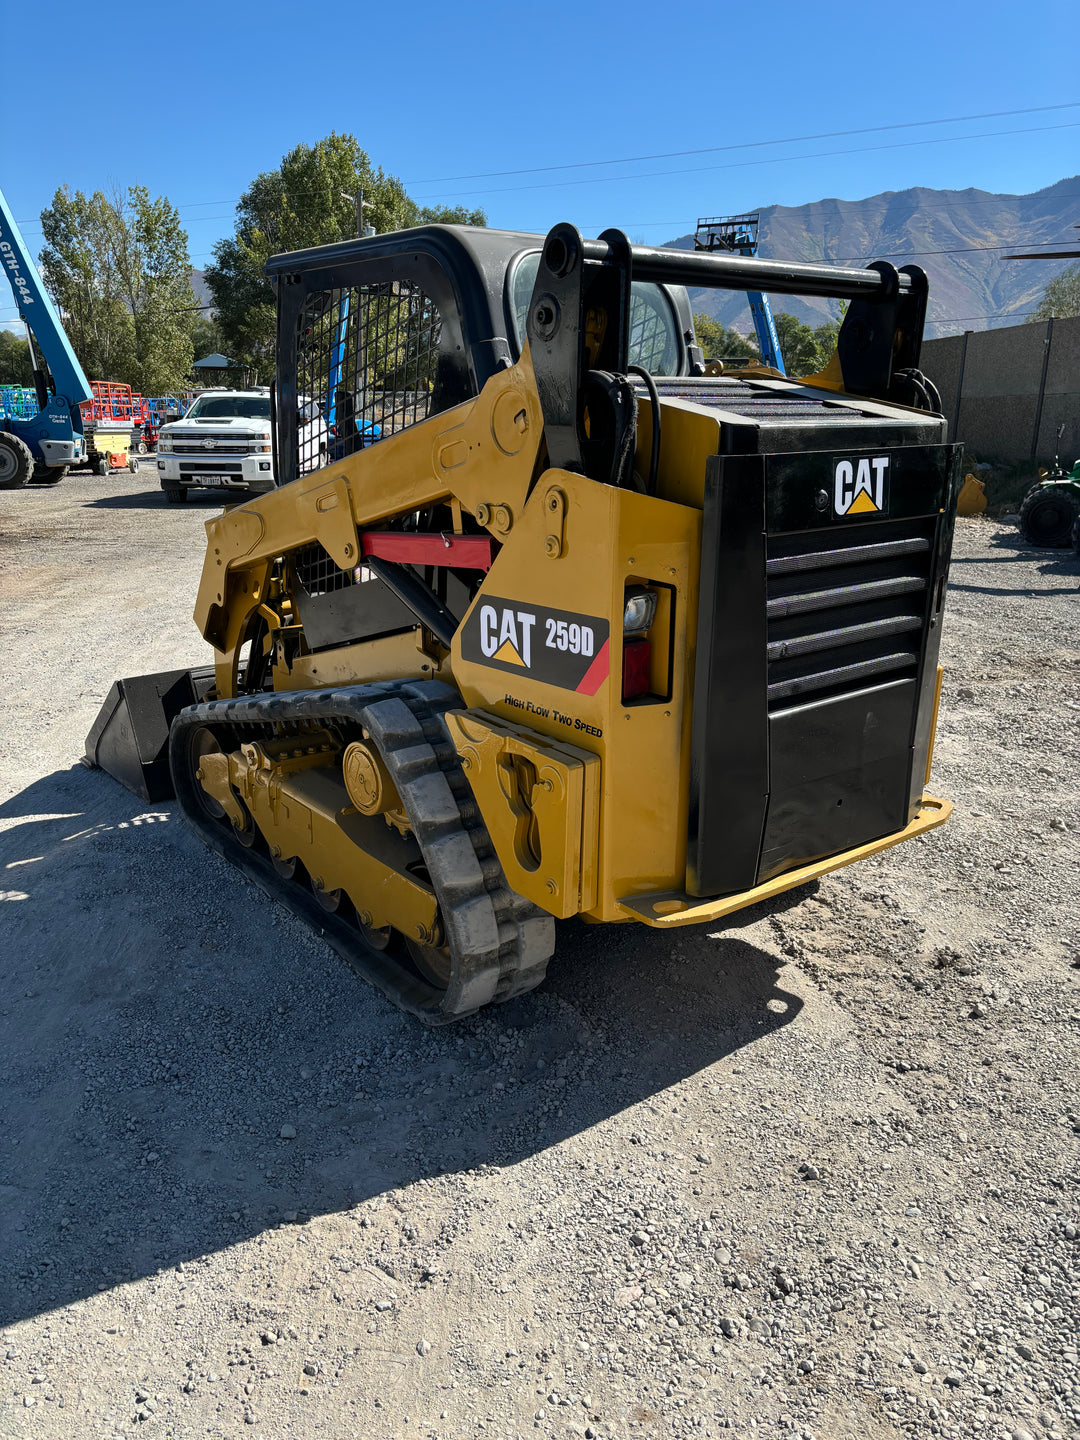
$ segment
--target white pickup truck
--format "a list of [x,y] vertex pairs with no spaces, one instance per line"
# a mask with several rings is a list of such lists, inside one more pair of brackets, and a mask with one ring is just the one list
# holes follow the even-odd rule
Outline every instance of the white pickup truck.
[[183,418],[160,428],[157,449],[157,462],[160,484],[168,503],[185,503],[192,488],[205,487],[218,490],[263,493],[275,488],[272,452],[270,395],[267,389],[250,390],[213,390],[200,395]]

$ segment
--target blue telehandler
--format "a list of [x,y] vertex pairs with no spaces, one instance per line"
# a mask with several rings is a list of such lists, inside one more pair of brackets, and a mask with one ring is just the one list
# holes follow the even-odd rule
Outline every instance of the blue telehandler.
[[[695,236],[695,250],[710,252],[725,251],[752,258],[757,256],[759,216],[754,214],[699,219]],[[787,375],[768,295],[761,292],[746,292],[763,364],[775,370],[781,375]]]
[[92,390],[64,331],[2,192],[0,192],[0,263],[10,283],[20,317],[25,326],[33,365],[36,406],[28,418],[23,407],[0,405],[0,489],[17,489],[29,483],[56,484],[71,467],[85,461],[86,451],[80,404],[92,398]]

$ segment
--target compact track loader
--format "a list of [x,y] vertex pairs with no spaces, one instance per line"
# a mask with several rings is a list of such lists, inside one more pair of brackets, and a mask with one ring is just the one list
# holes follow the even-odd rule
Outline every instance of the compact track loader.
[[[213,519],[194,618],[215,653],[212,667],[117,682],[88,740],[87,755],[148,799],[171,793],[205,842],[321,930],[337,952],[397,1004],[434,1024],[526,992],[543,979],[560,917],[672,927],[709,922],[933,828],[952,807],[926,793],[940,684],[937,657],[960,465],[931,385],[917,369],[927,292],[922,271],[879,263],[862,270],[633,247],[618,230],[591,241],[564,223],[546,237],[439,225],[278,256],[267,266],[279,297],[274,466],[282,488]],[[763,369],[727,374],[697,349],[686,286],[839,297],[849,302],[834,358],[819,376],[795,381]]]

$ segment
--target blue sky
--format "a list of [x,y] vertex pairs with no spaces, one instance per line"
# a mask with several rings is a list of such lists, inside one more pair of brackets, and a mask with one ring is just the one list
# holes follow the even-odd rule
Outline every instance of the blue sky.
[[[1080,171],[1080,108],[914,127],[912,123],[1080,101],[1076,70],[1080,16],[1075,0],[1052,0],[1000,10],[967,0],[885,7],[818,6],[774,0],[769,5],[640,3],[569,5],[548,23],[542,7],[487,3],[314,6],[270,0],[166,7],[106,0],[92,8],[53,0],[46,30],[63,41],[72,76],[52,70],[46,103],[31,103],[32,85],[5,86],[0,108],[8,141],[0,181],[33,249],[40,241],[39,212],[62,182],[84,190],[141,183],[179,204],[195,266],[206,265],[214,241],[230,231],[236,197],[256,173],[274,166],[287,149],[335,130],[354,132],[375,163],[401,177],[416,200],[484,206],[493,225],[543,231],[564,218],[593,233],[614,224],[639,242],[659,243],[692,228],[698,216],[837,196],[850,199],[915,185],[1025,193]],[[111,39],[107,67],[90,66],[89,36]],[[9,292],[0,287],[0,324],[15,315]],[[796,138],[876,127],[902,128],[805,140]],[[45,42],[40,27],[28,22],[35,46]]]

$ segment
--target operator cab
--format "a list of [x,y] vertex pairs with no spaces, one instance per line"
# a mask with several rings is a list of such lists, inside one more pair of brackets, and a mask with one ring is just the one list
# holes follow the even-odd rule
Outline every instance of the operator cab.
[[[271,258],[266,270],[277,289],[279,374],[285,376],[277,395],[279,485],[319,469],[477,395],[492,375],[518,361],[526,340],[525,320],[545,237],[526,233],[457,226],[425,226]],[[629,360],[659,378],[699,374],[689,297],[683,286],[633,281],[631,288]]]

